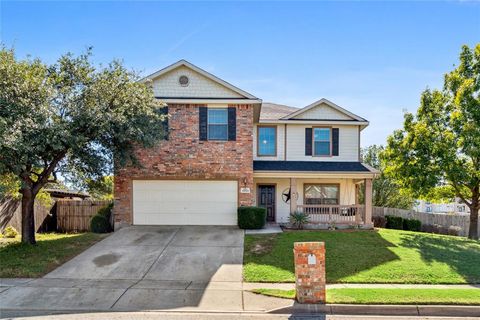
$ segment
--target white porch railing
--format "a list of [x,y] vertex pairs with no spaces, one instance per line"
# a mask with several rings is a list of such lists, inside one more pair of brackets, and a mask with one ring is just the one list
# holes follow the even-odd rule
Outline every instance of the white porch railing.
[[364,224],[365,218],[365,205],[297,205],[297,211],[309,214],[310,224],[328,224],[332,223],[345,224],[355,224],[359,225]]

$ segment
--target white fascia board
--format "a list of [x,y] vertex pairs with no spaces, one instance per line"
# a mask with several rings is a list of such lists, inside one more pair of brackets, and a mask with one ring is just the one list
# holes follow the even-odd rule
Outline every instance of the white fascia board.
[[281,120],[260,120],[259,123],[272,124],[304,124],[317,125],[322,124],[329,125],[327,124],[342,125],[342,124],[349,125],[356,125],[363,126],[365,127],[369,125],[369,121],[359,121],[329,120],[314,121],[310,120],[283,120],[279,119]]
[[349,111],[330,101],[327,99],[323,98],[319,100],[318,100],[307,106],[291,113],[283,117],[282,119],[290,119],[303,113],[323,103],[352,118],[355,120],[360,121],[368,121],[365,119]]
[[343,179],[341,178],[364,179],[372,179],[377,175],[373,172],[317,172],[310,172],[288,171],[257,171],[255,170],[253,174],[253,178],[312,178],[319,179],[324,178],[329,179],[334,178]]
[[181,104],[261,104],[263,100],[259,99],[204,99],[187,99],[165,98],[157,98],[161,101],[166,103]]

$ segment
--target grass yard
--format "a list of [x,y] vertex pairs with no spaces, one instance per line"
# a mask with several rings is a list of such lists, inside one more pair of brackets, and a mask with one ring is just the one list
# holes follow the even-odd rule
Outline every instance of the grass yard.
[[37,245],[31,245],[21,244],[19,235],[15,239],[0,238],[0,278],[6,278],[39,277],[54,269],[69,260],[100,240],[107,236],[104,234],[84,233],[74,234],[66,234],[49,233],[45,234],[36,234]]
[[[327,289],[326,303],[339,304],[426,304],[430,305],[435,304],[462,305],[480,305],[480,289],[382,289],[335,288],[337,289]],[[295,299],[295,290],[263,289],[256,289],[251,292],[265,295],[290,299]]]
[[330,231],[288,232],[272,235],[246,235],[245,240],[244,267],[244,279],[248,282],[294,282],[293,249],[293,243],[300,241],[324,241],[326,245],[326,274],[328,283],[404,283],[445,284],[480,283],[480,242],[457,237],[415,232],[385,229],[381,229],[373,231],[358,231],[352,232]]

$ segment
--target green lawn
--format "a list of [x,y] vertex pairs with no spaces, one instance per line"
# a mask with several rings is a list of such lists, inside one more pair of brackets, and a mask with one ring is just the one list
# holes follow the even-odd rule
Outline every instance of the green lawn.
[[[338,304],[428,304],[471,305],[480,305],[480,289],[382,289],[335,288],[337,289],[328,289],[326,298],[327,303]],[[295,290],[263,289],[256,289],[251,291],[253,292],[265,295],[283,298],[295,299]]]
[[330,231],[288,232],[272,235],[249,235],[245,237],[244,270],[244,277],[246,282],[294,282],[293,249],[293,243],[299,241],[324,241],[326,245],[326,270],[327,282],[332,283],[422,283],[431,284],[480,283],[480,242],[458,237],[385,229],[381,229],[374,231],[360,231],[350,232]]
[[101,239],[105,238],[105,234],[84,233],[74,234],[64,234],[49,233],[45,234],[36,234],[37,245],[28,245],[20,243],[20,236],[14,239],[0,238],[0,278],[40,277],[77,255]]

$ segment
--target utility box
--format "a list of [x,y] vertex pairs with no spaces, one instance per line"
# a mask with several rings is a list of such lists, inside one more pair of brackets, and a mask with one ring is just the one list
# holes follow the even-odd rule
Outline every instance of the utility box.
[[325,246],[324,242],[294,242],[294,260],[295,268],[296,290],[296,298],[299,303],[308,304],[323,304],[326,300],[326,287],[325,264]]

